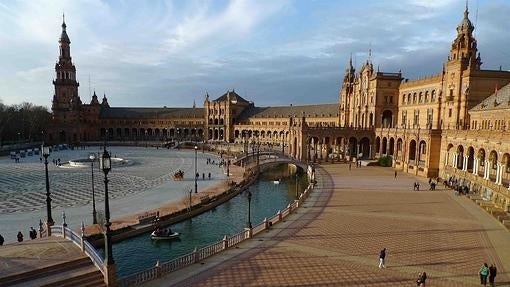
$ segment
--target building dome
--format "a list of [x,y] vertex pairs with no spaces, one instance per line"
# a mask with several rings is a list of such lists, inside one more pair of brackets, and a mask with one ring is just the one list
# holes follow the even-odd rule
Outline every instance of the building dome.
[[468,17],[469,13],[467,6],[466,5],[466,9],[464,12],[464,17],[457,27],[457,31],[459,32],[463,31],[472,32],[474,29],[474,27],[472,23]]

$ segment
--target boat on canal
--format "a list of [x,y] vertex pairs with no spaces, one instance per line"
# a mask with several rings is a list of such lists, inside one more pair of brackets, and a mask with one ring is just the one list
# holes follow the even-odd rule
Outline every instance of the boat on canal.
[[180,234],[180,233],[173,231],[170,229],[164,229],[160,230],[156,230],[152,232],[150,237],[151,237],[152,240],[169,240],[179,238]]

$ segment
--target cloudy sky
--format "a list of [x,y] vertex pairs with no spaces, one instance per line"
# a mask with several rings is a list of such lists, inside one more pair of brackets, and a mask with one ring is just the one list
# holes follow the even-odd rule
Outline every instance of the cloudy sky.
[[[64,11],[71,41],[71,50],[80,84],[80,96],[85,103],[90,101],[90,90],[101,94],[106,93],[111,106],[191,106],[194,100],[201,106],[206,92],[214,98],[231,89],[260,106],[297,104],[330,103],[336,102],[343,73],[351,53],[358,68],[368,57],[368,48],[372,48],[372,61],[381,71],[392,72],[402,70],[404,77],[412,79],[438,73],[448,54],[450,44],[456,33],[455,28],[462,18],[465,4],[465,0],[375,0],[353,1],[327,0],[296,0],[140,1],[134,0],[112,1],[88,0],[56,1],[16,1],[0,0],[0,100],[6,104],[15,104],[27,101],[50,107],[53,93],[54,64],[58,56],[58,40]],[[509,30],[510,0],[470,0],[469,7],[485,69],[510,69]]]

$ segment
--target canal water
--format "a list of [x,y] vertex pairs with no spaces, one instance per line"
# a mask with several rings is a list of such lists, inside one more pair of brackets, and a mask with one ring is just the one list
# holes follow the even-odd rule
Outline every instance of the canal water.
[[[247,224],[247,214],[248,206],[247,193],[246,191],[227,202],[190,220],[185,221],[172,225],[172,230],[181,233],[180,238],[168,241],[154,241],[150,239],[150,232],[113,244],[113,254],[117,268],[117,277],[123,277],[141,271],[154,266],[158,260],[162,263],[191,252],[196,248],[200,248],[222,240],[225,235],[230,236],[241,232]],[[260,175],[259,181],[249,188],[252,194],[251,205],[251,221],[253,226],[263,221],[264,217],[269,217],[277,213],[277,211],[283,209],[296,198],[296,189],[302,191],[308,185],[306,175],[302,173],[297,176],[293,175],[285,177],[287,165],[280,165]],[[275,185],[273,181],[280,179],[280,183]]]

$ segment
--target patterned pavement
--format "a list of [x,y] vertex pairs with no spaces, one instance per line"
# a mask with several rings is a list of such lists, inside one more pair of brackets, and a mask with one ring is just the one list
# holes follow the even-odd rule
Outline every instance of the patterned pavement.
[[[218,258],[208,259],[201,266],[185,269],[148,285],[153,286],[416,286],[415,281],[419,272],[427,271],[428,277],[427,286],[479,286],[478,271],[483,262],[498,265],[497,286],[510,286],[510,279],[507,272],[510,261],[509,252],[510,236],[502,226],[466,198],[453,195],[450,190],[422,191],[412,191],[412,185],[416,178],[400,174],[394,178],[392,169],[375,167],[354,168],[350,171],[343,165],[337,164],[318,169],[319,184],[307,204],[280,226],[276,225],[268,232]],[[378,253],[383,248],[387,248],[386,269],[378,269]],[[422,187],[428,185],[423,181]],[[491,242],[499,242],[496,246]]]
[[[112,199],[124,197],[131,194],[136,194],[172,181],[169,175],[174,171],[181,169],[192,176],[193,160],[189,158],[192,153],[186,152],[169,151],[164,149],[124,148],[113,147],[111,153],[130,161],[130,165],[117,168],[114,167],[109,175],[109,192]],[[11,159],[3,158],[0,162],[0,214],[37,211],[46,207],[44,164],[39,161],[39,156],[35,155],[31,157],[22,158],[21,163],[15,164]],[[87,205],[91,203],[91,174],[90,167],[74,168],[58,167],[51,163],[52,159],[59,158],[64,162],[71,159],[84,158],[92,151],[97,151],[97,148],[90,148],[86,150],[65,150],[54,153],[48,160],[52,206],[56,208]],[[104,191],[103,174],[99,169],[96,161],[94,182],[96,193],[96,200],[101,203],[104,199]],[[206,170],[202,167],[205,172],[213,171],[210,167]],[[200,162],[204,161],[204,156],[200,155]]]
[[[155,209],[166,203],[179,201],[188,196],[188,191],[193,185],[194,163],[194,152],[187,150],[162,149],[138,147],[119,147],[113,146],[108,148],[112,156],[128,160],[129,164],[113,167],[108,176],[109,180],[110,211],[113,220],[122,217],[149,209]],[[5,239],[7,243],[14,242],[18,231],[26,232],[31,226],[38,228],[39,219],[46,220],[46,199],[44,165],[40,160],[39,154],[22,158],[20,164],[7,157],[0,157],[0,233]],[[76,168],[58,167],[53,164],[51,160],[60,158],[62,163],[75,159],[87,158],[89,153],[99,151],[99,147],[89,147],[85,149],[55,151],[49,156],[48,163],[53,219],[60,225],[62,221],[61,213],[65,210],[69,227],[79,232],[81,221],[87,225],[92,223],[92,210],[91,171],[90,166]],[[218,162],[216,155],[198,152],[197,156],[198,172],[207,174],[211,172],[212,180],[198,180],[198,192],[223,183],[225,178],[223,170],[216,165],[206,165],[206,159],[211,158]],[[97,212],[102,212],[104,205],[104,176],[95,163],[94,180]],[[186,173],[183,181],[173,181],[170,175],[179,169]]]

